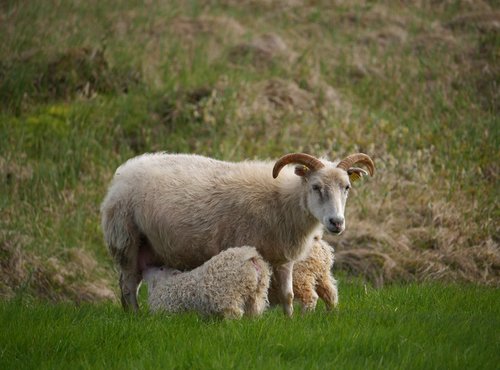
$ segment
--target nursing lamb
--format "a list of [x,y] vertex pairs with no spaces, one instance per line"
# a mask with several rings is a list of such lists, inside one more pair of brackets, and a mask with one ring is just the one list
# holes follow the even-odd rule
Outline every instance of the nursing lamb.
[[171,313],[194,311],[206,316],[216,315],[226,318],[240,318],[244,315],[255,316],[261,314],[268,305],[267,294],[270,282],[271,271],[269,266],[253,247],[244,246],[223,251],[192,271],[184,272],[165,267],[149,267],[145,269],[143,275],[148,287],[148,298],[149,306],[152,311],[163,311]]

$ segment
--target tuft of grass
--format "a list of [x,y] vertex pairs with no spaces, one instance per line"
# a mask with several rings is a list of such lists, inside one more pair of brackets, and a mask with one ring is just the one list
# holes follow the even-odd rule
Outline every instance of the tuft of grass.
[[0,365],[4,368],[55,368],[73,366],[81,368],[194,368],[229,368],[318,369],[334,367],[353,369],[361,368],[412,369],[436,368],[459,369],[468,368],[495,369],[500,359],[498,331],[500,313],[498,307],[499,294],[496,289],[454,285],[446,286],[431,284],[398,286],[394,285],[379,291],[353,282],[341,284],[341,306],[333,312],[327,313],[322,305],[313,313],[288,319],[277,309],[265,312],[261,318],[226,321],[204,319],[194,314],[169,315],[141,313],[137,315],[128,315],[116,306],[108,304],[90,305],[53,305],[41,302],[23,303],[22,299],[0,302],[0,321],[4,335],[0,336]]
[[50,60],[44,61],[38,54],[26,56],[19,60],[11,60],[0,64],[0,73],[1,79],[0,90],[1,108],[9,112],[20,113],[26,107],[41,102],[69,99],[76,97],[91,98],[97,94],[127,91],[133,86],[138,84],[140,80],[137,72],[129,71],[121,71],[117,67],[111,69],[102,49],[83,47],[80,48],[72,48],[58,55],[50,56]]

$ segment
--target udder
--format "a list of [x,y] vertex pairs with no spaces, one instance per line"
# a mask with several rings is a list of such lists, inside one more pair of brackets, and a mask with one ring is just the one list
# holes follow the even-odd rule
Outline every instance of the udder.
[[161,260],[159,256],[153,251],[148,241],[143,237],[144,241],[141,244],[139,248],[137,260],[137,266],[138,270],[141,274],[147,269],[153,267],[158,267],[164,264]]

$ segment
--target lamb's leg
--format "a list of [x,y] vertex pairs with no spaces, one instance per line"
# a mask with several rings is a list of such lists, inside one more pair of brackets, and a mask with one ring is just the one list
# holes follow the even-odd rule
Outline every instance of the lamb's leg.
[[293,301],[294,297],[293,288],[293,268],[294,262],[289,262],[279,266],[275,269],[275,273],[281,295],[281,300],[285,314],[290,317],[293,315]]
[[245,313],[249,316],[256,316],[262,314],[266,308],[266,304],[267,290],[261,289],[259,288],[249,296],[245,304]]
[[217,304],[213,303],[215,307],[212,308],[218,307],[218,311],[222,314],[223,319],[240,319],[244,314],[245,303],[243,295],[238,296],[233,296],[231,300],[231,298]]
[[222,317],[225,319],[241,319],[244,313],[243,309],[237,305],[233,305],[233,306],[225,308],[222,313]]
[[303,312],[311,311],[315,310],[318,298],[318,294],[316,293],[314,285],[313,286],[312,282],[305,285],[304,284],[294,289],[295,299],[301,302]]
[[324,278],[319,280],[317,285],[316,290],[319,296],[325,303],[327,310],[331,310],[331,309],[336,307],[338,303],[338,292],[337,287],[336,280],[329,276],[325,276]]

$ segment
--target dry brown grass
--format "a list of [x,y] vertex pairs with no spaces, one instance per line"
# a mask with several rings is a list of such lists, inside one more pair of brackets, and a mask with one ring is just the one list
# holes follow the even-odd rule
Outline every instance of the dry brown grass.
[[19,164],[19,160],[24,161],[26,160],[26,155],[22,153],[17,156],[18,161],[13,161],[11,158],[10,160],[0,155],[0,175],[5,178],[7,182],[17,183],[21,183],[25,182],[29,180],[33,177],[33,169],[31,165],[27,164]]
[[500,11],[484,11],[480,12],[476,11],[458,15],[446,24],[447,27],[453,28],[476,27],[481,31],[484,32],[500,31]]
[[273,63],[281,63],[285,64],[293,63],[297,56],[295,52],[289,48],[289,47],[279,35],[272,33],[267,33],[254,38],[249,42],[245,42],[232,47],[229,53],[229,58],[232,62],[237,63],[243,61],[250,61],[251,64],[257,67],[263,68],[268,67]]
[[0,298],[11,298],[20,293],[28,293],[35,296],[52,301],[92,302],[115,299],[115,294],[110,288],[110,284],[103,269],[98,264],[94,257],[87,251],[81,248],[63,249],[58,255],[45,259],[25,250],[24,246],[33,240],[28,237],[19,235],[15,233],[0,230]]
[[169,28],[176,36],[185,40],[193,41],[201,36],[212,36],[221,42],[229,42],[237,39],[243,36],[246,31],[242,25],[233,18],[221,16],[201,16],[196,18],[180,17],[173,19],[169,24]]
[[[398,162],[395,158],[386,157],[375,160],[378,165],[377,179],[361,186],[370,188],[369,192],[377,195],[377,199],[368,199],[362,194],[353,194],[348,207],[347,228],[345,234],[339,238],[327,236],[328,240],[336,247],[336,261],[339,268],[361,276],[378,286],[395,281],[419,281],[436,280],[452,282],[472,282],[495,286],[500,286],[500,245],[494,236],[484,239],[482,229],[485,225],[473,223],[465,215],[470,204],[460,203],[448,198],[444,191],[432,189],[429,183],[430,166],[419,164],[427,162],[432,153],[421,153],[412,165],[411,159],[399,164],[403,171],[413,166],[419,166],[420,170],[410,170],[411,176],[404,179],[393,171],[391,163]],[[499,232],[498,220],[484,219],[483,223],[493,223]],[[356,200],[359,195],[363,200]]]

